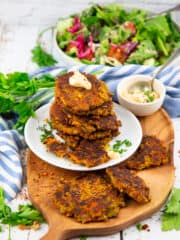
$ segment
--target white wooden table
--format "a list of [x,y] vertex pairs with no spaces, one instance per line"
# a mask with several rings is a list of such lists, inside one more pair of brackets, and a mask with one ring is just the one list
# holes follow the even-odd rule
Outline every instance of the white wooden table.
[[[35,44],[37,35],[39,31],[53,25],[57,22],[58,17],[68,16],[68,15],[79,11],[88,6],[88,1],[80,0],[75,1],[71,0],[67,1],[57,0],[0,0],[0,72],[6,73],[16,71],[25,71],[29,72],[38,68],[37,66],[31,62],[31,50]],[[177,231],[161,232],[161,222],[160,220],[161,212],[159,212],[142,222],[142,224],[148,224],[150,231],[145,230],[139,232],[135,226],[132,226],[119,233],[105,237],[88,237],[89,240],[150,240],[170,240],[168,239],[176,240],[180,240],[180,232]],[[92,2],[105,3],[118,2],[124,6],[142,8],[153,11],[158,11],[163,10],[180,2],[178,0],[141,0],[137,1],[135,6],[133,0],[115,1],[108,0],[102,1],[91,1]],[[172,119],[175,131],[175,143],[174,158],[176,169],[176,177],[174,185],[180,188],[180,154],[178,154],[178,150],[180,150],[180,118]],[[43,224],[42,228],[38,231],[29,230],[21,231],[16,228],[12,228],[12,240],[38,240],[48,229],[47,225]],[[45,42],[45,48],[57,57],[57,53],[52,45]],[[8,240],[8,235],[7,230],[5,227],[4,230],[0,235],[0,240]],[[19,196],[18,201],[16,200],[12,201],[11,205],[15,208],[20,201],[21,197]],[[173,17],[180,24],[180,15],[174,12]],[[52,41],[52,33],[51,32],[45,37]]]

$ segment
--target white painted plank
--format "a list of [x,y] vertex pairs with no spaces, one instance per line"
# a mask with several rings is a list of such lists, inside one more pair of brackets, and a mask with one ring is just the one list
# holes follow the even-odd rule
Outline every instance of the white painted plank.
[[31,50],[35,43],[37,34],[39,30],[39,28],[34,26],[33,27],[21,25],[9,25],[5,23],[1,23],[0,27],[0,31],[2,35],[3,41],[0,41],[0,71],[6,73],[6,72],[19,71],[28,71],[29,69],[29,61],[31,58],[31,54],[30,50]]
[[172,1],[164,0],[157,0],[159,1],[151,0],[140,0],[135,2],[132,0],[120,0],[122,1],[100,0],[96,1],[94,0],[90,1],[76,0],[70,0],[65,2],[61,0],[43,0],[45,1],[39,0],[38,1],[34,0],[29,1],[27,0],[0,0],[0,15],[3,20],[8,21],[12,24],[21,24],[36,25],[47,24],[51,25],[55,23],[59,17],[67,16],[70,14],[78,12],[89,6],[89,2],[100,3],[100,4],[107,3],[117,2],[124,6],[140,8],[144,8],[148,10],[151,10],[156,12],[179,3],[179,0],[170,0]]
[[161,225],[159,213],[152,216],[152,217],[146,220],[141,222],[142,225],[147,224],[149,228],[146,230],[138,231],[136,226],[134,226],[130,227],[123,231],[123,240],[156,240],[154,239],[163,240],[179,240],[180,238],[180,236],[179,231],[171,230],[173,231],[162,232],[161,229]]

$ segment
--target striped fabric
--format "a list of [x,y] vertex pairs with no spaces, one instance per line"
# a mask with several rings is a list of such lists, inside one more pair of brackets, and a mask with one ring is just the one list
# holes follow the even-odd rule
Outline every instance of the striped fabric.
[[[21,187],[23,173],[21,163],[21,150],[25,149],[25,145],[23,137],[16,131],[12,129],[14,119],[9,120],[5,119],[0,116],[0,186],[4,189],[7,201],[13,199],[19,191]],[[45,74],[51,74],[52,76],[56,76],[62,72],[66,70],[70,71],[71,70],[78,69],[81,71],[89,73],[96,73],[101,80],[105,81],[112,93],[114,93],[113,101],[117,101],[116,93],[116,89],[117,85],[121,79],[127,76],[135,74],[139,74],[150,75],[156,69],[153,67],[134,65],[127,65],[120,67],[112,67],[97,65],[83,65],[69,68],[59,66],[51,67],[46,67],[34,72],[29,76],[34,77],[39,77]],[[180,116],[180,68],[172,67],[168,67],[158,76],[160,81],[162,81],[166,86],[166,96],[163,108],[164,107],[170,115],[172,117],[176,117]],[[52,98],[54,93],[47,90],[44,90],[38,93],[34,96],[44,95],[44,99],[42,105],[46,103]]]
[[17,131],[13,130],[8,130],[8,125],[6,121],[2,118],[0,118],[0,186],[4,189],[7,200],[9,200],[13,199],[20,190],[21,189],[22,179],[23,174],[22,169],[20,157],[20,154],[21,150],[25,148],[25,144],[23,138]]

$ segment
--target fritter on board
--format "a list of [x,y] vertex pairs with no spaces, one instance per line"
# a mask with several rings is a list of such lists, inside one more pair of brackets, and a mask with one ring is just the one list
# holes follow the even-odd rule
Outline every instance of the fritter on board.
[[107,175],[109,176],[112,183],[114,187],[118,189],[121,192],[125,193],[136,201],[140,203],[146,203],[151,200],[150,199],[149,193],[149,189],[143,179],[139,177],[134,173],[131,171],[127,169],[123,168],[122,169],[117,166],[112,166],[114,167],[107,168],[106,171]]
[[121,207],[124,207],[125,205],[123,194],[118,192],[102,174],[88,173],[78,178],[66,181],[65,179],[61,179],[61,181],[57,188],[54,198],[54,202],[57,207],[60,211],[60,213],[67,215],[65,216],[70,216],[74,217],[77,221],[82,223],[107,220],[109,218],[117,216]]
[[164,145],[162,141],[157,138],[153,136],[144,136],[140,145],[137,151],[127,160],[121,164],[120,163],[121,166],[129,168],[129,169],[140,170],[147,168],[158,166],[165,164],[169,162],[167,147]]

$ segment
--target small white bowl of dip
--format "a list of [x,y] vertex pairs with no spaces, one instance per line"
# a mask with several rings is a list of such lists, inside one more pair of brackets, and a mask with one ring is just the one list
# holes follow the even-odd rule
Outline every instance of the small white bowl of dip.
[[152,92],[150,85],[151,78],[150,76],[140,75],[132,75],[121,80],[117,87],[117,95],[119,103],[137,116],[145,116],[150,115],[157,111],[159,109],[160,109],[163,103],[165,96],[165,88],[163,84],[160,80],[155,79],[154,81],[153,88],[154,88]]

